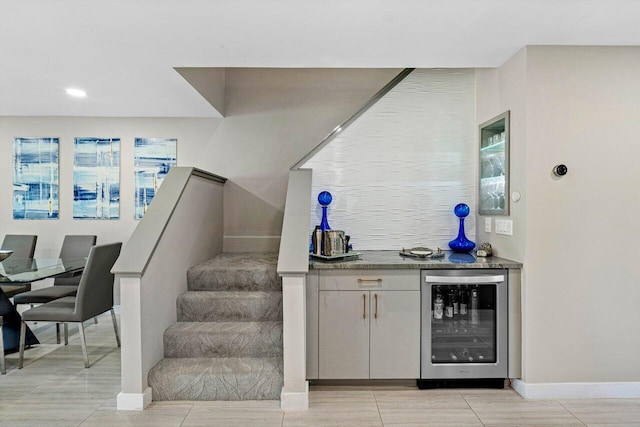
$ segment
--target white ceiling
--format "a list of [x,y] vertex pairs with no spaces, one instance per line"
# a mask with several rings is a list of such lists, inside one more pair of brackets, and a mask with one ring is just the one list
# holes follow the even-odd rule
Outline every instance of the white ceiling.
[[[0,115],[216,117],[217,113],[173,68],[182,67],[496,67],[526,45],[640,45],[640,1],[632,0],[56,0],[0,0]],[[71,86],[84,88],[89,93],[86,99],[71,99],[63,90]]]

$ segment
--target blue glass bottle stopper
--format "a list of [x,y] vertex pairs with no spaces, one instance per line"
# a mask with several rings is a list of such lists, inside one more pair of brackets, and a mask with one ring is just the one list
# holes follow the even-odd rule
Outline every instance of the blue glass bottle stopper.
[[331,229],[328,223],[327,216],[327,209],[328,205],[332,202],[332,194],[327,191],[322,191],[318,196],[318,201],[322,208],[322,218],[321,222],[320,227],[322,231],[329,230]]
[[458,236],[453,240],[449,242],[449,246],[454,252],[463,253],[467,253],[471,251],[475,246],[474,242],[469,240],[465,235],[464,226],[464,218],[468,216],[470,211],[469,206],[463,203],[457,204],[454,209],[454,214],[458,217],[460,222]]

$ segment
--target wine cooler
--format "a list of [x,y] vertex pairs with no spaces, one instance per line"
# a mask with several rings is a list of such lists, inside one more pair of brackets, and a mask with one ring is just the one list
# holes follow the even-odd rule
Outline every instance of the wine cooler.
[[462,269],[460,270],[423,270],[421,280],[422,314],[421,337],[421,378],[418,382],[420,388],[441,387],[448,383],[452,385],[484,384],[500,388],[508,374],[507,317],[507,270],[491,269]]

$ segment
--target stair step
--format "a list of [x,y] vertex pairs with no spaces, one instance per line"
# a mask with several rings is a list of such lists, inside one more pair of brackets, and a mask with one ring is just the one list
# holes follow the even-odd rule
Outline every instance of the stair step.
[[281,291],[282,287],[280,278],[277,273],[277,253],[222,253],[212,259],[190,268],[187,272],[188,290],[193,291]]
[[279,400],[283,384],[283,358],[273,358],[168,358],[162,360],[150,370],[148,377],[149,386],[152,388],[153,400],[188,400],[197,401],[220,400]]
[[283,350],[282,337],[282,322],[179,322],[168,328],[164,334],[164,357],[169,358],[197,358],[260,357],[282,357]]
[[282,292],[247,292],[225,291],[189,291],[179,296],[177,300],[177,316],[178,322],[214,322],[237,321],[243,322],[260,321],[282,321]]

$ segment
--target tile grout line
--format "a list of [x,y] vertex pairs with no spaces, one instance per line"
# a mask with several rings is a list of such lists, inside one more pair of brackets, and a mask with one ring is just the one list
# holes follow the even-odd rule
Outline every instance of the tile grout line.
[[557,403],[564,409],[569,413],[581,423],[586,426],[587,426],[587,424],[572,412],[567,408],[560,402],[559,401],[554,399],[553,401]]
[[483,426],[487,426],[469,403],[464,395],[465,394],[460,393],[461,396],[465,402],[472,411],[479,421]]
[[180,427],[182,427],[186,421],[187,418],[190,413],[195,406],[195,403],[191,403],[191,405],[189,409],[185,415],[183,419],[180,424]]
[[[95,409],[77,425],[77,427],[81,427],[88,419],[96,413],[96,411],[102,406],[99,406]],[[103,402],[103,404],[108,400],[110,399],[105,399]]]
[[382,418],[377,400],[376,394],[375,391],[372,391],[372,392],[376,406],[380,421],[382,426],[384,427],[384,423]]

